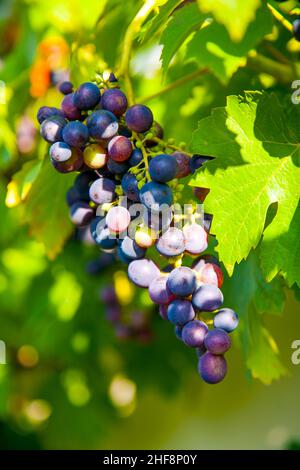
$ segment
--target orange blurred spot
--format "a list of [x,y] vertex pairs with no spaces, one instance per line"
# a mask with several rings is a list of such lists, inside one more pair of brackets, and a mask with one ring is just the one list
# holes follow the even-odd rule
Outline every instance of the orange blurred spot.
[[51,81],[51,71],[47,63],[43,60],[37,60],[33,65],[30,71],[30,85],[31,83],[30,92],[31,96],[37,98],[42,96],[46,93]]
[[37,364],[39,360],[39,356],[38,352],[33,346],[29,345],[22,345],[24,346],[20,347],[17,353],[17,357],[20,364],[24,367],[29,368],[33,367]]

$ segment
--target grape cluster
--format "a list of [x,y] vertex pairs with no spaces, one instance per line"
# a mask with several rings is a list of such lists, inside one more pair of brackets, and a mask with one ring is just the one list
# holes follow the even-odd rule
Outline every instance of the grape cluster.
[[[222,272],[216,259],[202,254],[207,248],[212,215],[203,213],[202,203],[210,190],[206,188],[194,188],[194,197],[182,213],[179,203],[185,185],[178,181],[192,174],[212,157],[189,154],[171,141],[164,142],[162,127],[154,121],[151,110],[142,104],[128,105],[126,96],[119,88],[117,79],[112,73],[106,81],[102,76],[95,82],[82,83],[76,91],[70,82],[60,84],[60,91],[65,95],[60,108],[41,107],[37,115],[43,137],[50,145],[50,159],[55,169],[62,173],[79,172],[67,195],[71,220],[78,227],[88,227],[93,241],[107,254],[115,253],[120,260],[128,266],[128,277],[137,286],[148,289],[150,297],[154,303],[159,305],[160,315],[175,325],[175,333],[186,345],[196,348],[199,356],[199,373],[207,383],[216,383],[223,379],[226,373],[226,362],[223,355],[230,347],[229,332],[234,330],[238,322],[235,312],[229,309],[220,309],[223,302],[221,287],[223,280]],[[214,324],[214,329],[209,330],[208,324]],[[195,197],[201,204],[195,203]]]

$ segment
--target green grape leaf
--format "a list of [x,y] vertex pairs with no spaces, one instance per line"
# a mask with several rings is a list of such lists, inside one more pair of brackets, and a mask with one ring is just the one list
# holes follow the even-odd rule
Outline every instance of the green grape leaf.
[[241,41],[250,22],[254,20],[256,11],[261,4],[261,0],[249,0],[247,3],[247,7],[245,7],[245,0],[221,0],[217,1],[213,0],[197,0],[200,10],[204,13],[211,13],[217,21],[225,26],[229,33],[233,41]]
[[24,204],[25,221],[29,224],[31,234],[44,245],[46,252],[50,259],[54,259],[56,255],[60,252],[67,238],[71,235],[73,228],[72,224],[69,218],[68,209],[65,200],[66,192],[72,185],[74,178],[74,174],[59,174],[53,168],[49,160],[47,158],[38,176],[34,182],[27,198]]
[[163,70],[165,74],[173,57],[183,43],[190,35],[193,32],[199,27],[205,18],[199,11],[196,4],[192,4],[188,4],[182,8],[174,12],[172,19],[169,22],[161,37],[160,42],[163,46],[161,57]]
[[160,6],[158,13],[156,14],[149,20],[144,24],[139,35],[139,39],[141,43],[152,39],[160,30],[165,28],[170,16],[174,10],[181,2],[181,0],[167,0],[164,4]]
[[232,42],[228,32],[224,26],[214,21],[196,32],[192,39],[187,46],[186,59],[194,59],[202,67],[208,67],[219,79],[223,83],[228,82],[234,72],[240,67],[246,65],[247,56],[250,50],[254,48],[257,44],[264,36],[272,31],[273,22],[271,13],[265,5],[257,11],[255,21],[251,22],[240,42],[236,43]]
[[6,204],[9,207],[13,207],[25,200],[32,186],[40,171],[42,163],[40,160],[33,160],[26,162],[18,172],[14,174],[12,178],[7,187]]
[[241,262],[239,266],[235,269],[233,277],[229,280],[225,281],[223,288],[226,305],[229,305],[238,313],[240,320],[239,326],[235,334],[239,337],[245,357],[247,366],[250,371],[252,376],[262,381],[263,383],[268,384],[286,374],[286,371],[280,360],[277,346],[275,341],[263,323],[263,313],[281,315],[285,302],[285,298],[282,285],[280,279],[276,278],[272,282],[268,283],[264,280],[262,271],[260,267],[257,251],[251,252],[246,261]]
[[[219,157],[205,164],[203,171],[198,171],[189,184],[194,186],[209,187],[210,191],[205,202],[205,210],[214,215],[212,229],[218,240],[217,251],[229,274],[233,273],[235,264],[247,257],[251,249],[256,247],[265,231],[267,237],[265,243],[275,239],[288,232],[298,204],[300,193],[299,147],[300,131],[296,124],[298,111],[289,104],[287,110],[272,93],[248,92],[243,96],[228,96],[226,108],[215,109],[211,116],[200,121],[198,129],[193,133],[192,152]],[[293,264],[299,245],[290,243],[286,249],[292,252],[286,260],[278,253],[268,260],[268,272],[274,272],[279,256],[282,270],[288,279],[300,282],[300,267]],[[274,203],[278,204],[277,212],[265,230],[265,222],[268,209]]]

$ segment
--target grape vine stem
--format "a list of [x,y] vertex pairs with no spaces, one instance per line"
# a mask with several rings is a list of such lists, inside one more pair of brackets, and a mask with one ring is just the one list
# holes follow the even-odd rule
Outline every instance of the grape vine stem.
[[293,27],[291,23],[286,19],[282,13],[281,13],[269,3],[267,3],[267,5],[272,14],[276,20],[282,24],[285,28],[291,32],[293,32]]
[[126,91],[129,104],[131,105],[135,103],[133,89],[130,77],[130,61],[132,49],[133,42],[143,23],[155,7],[156,3],[156,0],[147,0],[138,12],[128,27],[125,34],[121,59],[120,67],[118,73],[124,77],[124,83]]
[[183,152],[186,154],[191,156],[193,154],[191,154],[185,150],[178,146],[171,144],[168,143],[161,139],[157,137],[154,137],[150,140],[153,140],[162,146],[162,147],[171,149],[175,151]]
[[143,97],[138,100],[139,102],[144,103],[151,100],[156,98],[175,89],[180,86],[201,76],[209,72],[209,68],[202,68],[204,69],[197,70],[193,72],[182,77],[166,86],[166,87],[162,88],[157,92],[147,96]]

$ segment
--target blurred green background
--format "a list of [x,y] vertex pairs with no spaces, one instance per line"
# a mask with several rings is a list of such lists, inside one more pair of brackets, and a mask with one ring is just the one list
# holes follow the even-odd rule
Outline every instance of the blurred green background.
[[[300,367],[291,364],[292,342],[300,337],[299,303],[292,290],[284,290],[287,300],[282,315],[266,312],[264,322],[276,340],[287,375],[268,386],[250,378],[238,341],[228,355],[229,373],[224,383],[212,387],[201,382],[196,371],[196,354],[176,340],[171,325],[164,323],[142,293],[130,290],[125,309],[131,304],[151,317],[152,340],[148,341],[120,341],[105,318],[104,306],[99,299],[99,290],[113,279],[115,268],[127,289],[121,266],[107,268],[98,276],[89,276],[84,267],[99,254],[96,248],[79,242],[69,223],[63,195],[70,184],[69,177],[58,187],[56,174],[44,179],[41,186],[35,188],[35,200],[29,195],[46,150],[37,133],[36,110],[43,104],[58,105],[60,98],[54,84],[70,72],[74,83],[93,78],[96,69],[114,69],[120,54],[122,39],[126,29],[142,2],[129,1],[105,0],[2,0],[0,4],[0,78],[1,82],[0,125],[0,338],[6,345],[6,365],[0,365],[0,447],[38,449],[130,449],[145,448],[252,449],[283,448],[300,442],[300,416],[299,409]],[[225,86],[210,74],[182,85],[179,89],[148,101],[156,118],[164,127],[166,136],[189,142],[198,120],[210,113],[211,107],[224,105],[226,95],[248,89],[261,89],[268,80],[247,69],[240,69]],[[150,96],[162,87],[162,75],[159,60],[160,50],[155,37],[135,48],[132,64],[135,92],[138,97]],[[195,64],[174,62],[168,73],[168,83],[195,70]],[[239,288],[239,276],[248,262],[243,262],[233,281],[226,278],[225,293],[235,288],[236,304],[243,303],[244,287]],[[57,226],[52,212],[60,219]]]

